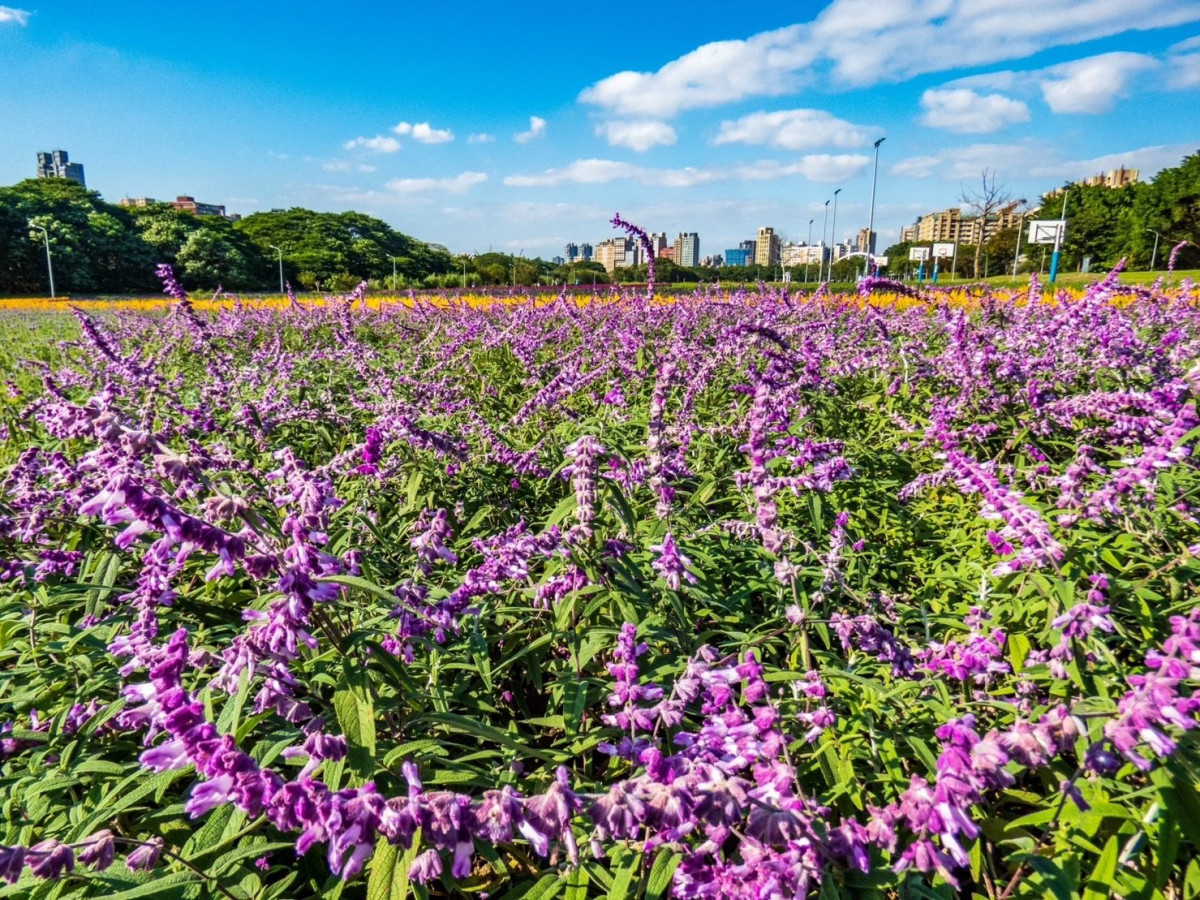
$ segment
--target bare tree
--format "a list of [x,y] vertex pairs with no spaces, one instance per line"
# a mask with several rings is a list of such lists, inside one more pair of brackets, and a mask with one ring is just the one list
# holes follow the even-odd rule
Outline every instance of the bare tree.
[[978,238],[975,249],[973,278],[979,279],[981,270],[981,262],[988,221],[998,210],[1012,203],[1012,194],[1006,190],[1003,185],[997,185],[995,174],[985,168],[981,175],[981,184],[979,190],[969,190],[965,184],[961,186],[961,201],[979,220]]

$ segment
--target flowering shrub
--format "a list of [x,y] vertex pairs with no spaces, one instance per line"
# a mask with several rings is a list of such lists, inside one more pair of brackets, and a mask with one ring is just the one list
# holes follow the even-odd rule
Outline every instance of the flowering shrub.
[[1200,890],[1198,522],[1195,447],[1200,319],[1191,288],[1120,288],[1111,277],[1076,295],[915,292],[870,279],[859,295],[703,292],[662,304],[650,290],[575,300],[368,305],[362,290],[318,304],[194,306],[163,266],[170,312],[5,313],[0,432],[0,797],[0,896],[45,897],[589,897],[1184,897]]

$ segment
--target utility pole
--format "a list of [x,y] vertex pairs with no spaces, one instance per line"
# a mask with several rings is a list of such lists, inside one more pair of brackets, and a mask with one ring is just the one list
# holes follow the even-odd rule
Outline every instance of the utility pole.
[[48,230],[43,226],[35,224],[31,219],[28,224],[30,228],[42,231],[44,239],[48,270],[51,299],[56,299],[56,295],[51,252],[48,236]]
[[285,293],[284,277],[283,270],[282,251],[280,247],[273,245],[267,245],[272,249],[277,250],[278,256],[280,291],[281,295]]
[[872,182],[868,230],[866,270],[863,274],[869,274],[872,261],[875,251],[875,236],[873,228],[877,176],[880,146],[886,138],[880,138],[874,143],[875,155]]

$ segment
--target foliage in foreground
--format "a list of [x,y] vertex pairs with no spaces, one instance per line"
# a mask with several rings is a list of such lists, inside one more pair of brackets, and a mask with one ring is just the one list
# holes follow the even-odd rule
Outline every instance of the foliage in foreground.
[[994,293],[968,298],[733,293],[657,305],[626,293],[608,303],[365,310],[357,294],[318,309],[235,307],[203,317],[181,296],[169,315],[9,316],[4,323],[10,381],[2,415],[4,581],[0,583],[0,769],[4,897],[550,896],[1099,897],[1182,897],[1200,890],[1195,688],[1200,672],[1194,440],[1200,319],[1190,290],[1120,289],[1110,279],[1080,298]]

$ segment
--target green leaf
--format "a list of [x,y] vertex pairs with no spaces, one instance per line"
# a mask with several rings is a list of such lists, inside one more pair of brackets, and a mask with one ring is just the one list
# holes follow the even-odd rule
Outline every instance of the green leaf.
[[1119,849],[1118,839],[1114,834],[1107,842],[1094,870],[1085,885],[1082,896],[1083,900],[1106,900],[1114,894],[1113,882],[1116,874]]
[[402,852],[398,846],[389,843],[382,835],[378,838],[375,850],[370,863],[370,874],[367,886],[367,900],[407,900],[410,886],[408,873],[414,860],[420,851],[420,830],[415,833],[410,847]]
[[333,704],[339,725],[349,745],[347,760],[349,768],[359,779],[359,784],[371,778],[375,770],[376,739],[373,701],[366,687],[366,672],[362,669],[355,669],[347,662],[339,683],[341,688],[334,693]]
[[672,851],[666,848],[661,848],[657,854],[647,880],[645,896],[646,900],[662,900],[668,895],[674,872],[682,858],[681,854]]
[[625,900],[634,881],[642,856],[640,852],[629,847],[620,847],[614,853],[614,862],[612,867],[613,883],[607,895],[608,900]]

